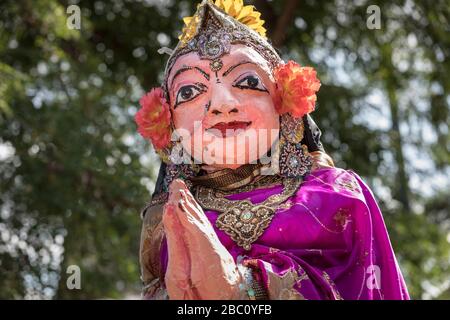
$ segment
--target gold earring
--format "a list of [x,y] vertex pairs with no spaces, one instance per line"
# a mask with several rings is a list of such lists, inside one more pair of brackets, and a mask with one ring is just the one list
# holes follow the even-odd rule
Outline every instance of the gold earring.
[[312,163],[312,159],[309,153],[306,145],[301,144],[304,133],[304,126],[302,118],[297,119],[288,114],[281,115],[281,130],[279,145],[280,150],[279,163],[280,175],[287,177],[298,177],[306,175],[311,171]]

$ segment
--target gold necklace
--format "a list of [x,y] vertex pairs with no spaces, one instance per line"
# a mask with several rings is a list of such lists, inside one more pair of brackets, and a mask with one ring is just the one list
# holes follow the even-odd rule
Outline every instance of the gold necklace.
[[301,177],[297,178],[284,178],[282,182],[283,184],[283,191],[279,194],[272,195],[262,202],[258,204],[252,203],[249,199],[237,200],[230,200],[225,198],[222,194],[215,191],[214,189],[202,186],[197,186],[195,196],[199,204],[205,209],[221,212],[217,218],[216,222],[216,226],[232,238],[237,244],[246,250],[250,250],[251,244],[258,239],[269,225],[278,208],[297,191],[303,180]]

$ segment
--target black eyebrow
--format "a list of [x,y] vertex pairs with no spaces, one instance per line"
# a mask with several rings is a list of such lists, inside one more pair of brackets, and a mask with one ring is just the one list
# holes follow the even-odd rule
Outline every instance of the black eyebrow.
[[226,70],[222,75],[222,77],[226,77],[232,71],[239,66],[246,64],[253,64],[257,66],[259,66],[255,63],[250,61],[244,60],[246,61],[242,61],[234,65],[233,65]]
[[205,78],[205,79],[209,81],[210,77],[209,74],[205,72],[205,71],[198,67],[185,66],[176,71],[176,72],[172,79],[170,87],[172,88],[175,78],[181,74],[181,73],[194,69],[201,73]]

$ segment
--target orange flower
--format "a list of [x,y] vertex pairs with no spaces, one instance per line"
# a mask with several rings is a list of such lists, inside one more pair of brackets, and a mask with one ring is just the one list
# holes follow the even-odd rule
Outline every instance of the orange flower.
[[155,149],[160,150],[168,146],[171,134],[170,123],[171,117],[168,103],[164,98],[164,94],[162,88],[155,88],[143,96],[140,100],[141,109],[135,114],[135,120],[138,126],[138,132],[145,138],[150,139]]
[[280,66],[275,69],[274,73],[277,84],[277,95],[275,101],[275,108],[279,114],[290,113],[293,117],[298,118],[315,110],[315,103],[317,99],[316,94],[321,85],[316,76],[316,71],[311,67],[302,67],[294,61],[289,61],[289,62]]

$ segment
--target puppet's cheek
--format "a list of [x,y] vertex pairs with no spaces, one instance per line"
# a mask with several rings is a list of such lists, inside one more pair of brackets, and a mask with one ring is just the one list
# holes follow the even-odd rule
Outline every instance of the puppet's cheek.
[[182,107],[179,107],[173,111],[173,117],[174,125],[176,129],[188,130],[189,132],[193,132],[196,124],[202,122],[204,118],[205,114],[205,108],[202,103],[202,101],[199,102],[194,104],[194,103],[189,104]]
[[[251,128],[257,132],[258,141],[266,141],[269,148],[278,136],[280,125],[279,115],[276,113],[275,109],[271,100],[264,99],[257,102],[246,108],[246,112],[249,116],[252,123]],[[263,153],[268,150],[259,150]]]

